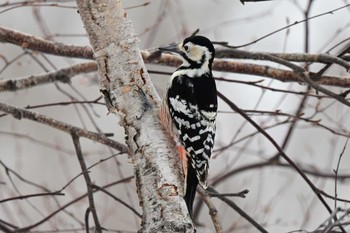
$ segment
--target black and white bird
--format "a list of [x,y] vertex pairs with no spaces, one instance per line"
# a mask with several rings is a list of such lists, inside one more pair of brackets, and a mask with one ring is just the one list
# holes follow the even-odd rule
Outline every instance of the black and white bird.
[[186,202],[190,216],[192,216],[192,209],[198,183],[205,189],[207,188],[207,179],[209,166],[209,162],[214,144],[217,110],[217,92],[215,82],[212,73],[212,65],[215,54],[215,50],[213,45],[210,40],[202,36],[193,36],[185,39],[182,43],[165,47],[159,48],[160,51],[173,53],[179,56],[183,62],[177,70],[172,75],[167,86],[165,96],[159,111],[161,121],[169,133],[173,136],[176,141],[185,177],[185,194],[184,198]]

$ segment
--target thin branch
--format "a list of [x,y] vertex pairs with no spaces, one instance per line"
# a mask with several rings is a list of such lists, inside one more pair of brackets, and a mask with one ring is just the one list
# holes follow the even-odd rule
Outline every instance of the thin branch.
[[297,62],[304,62],[313,63],[315,62],[327,64],[329,63],[333,64],[337,64],[342,67],[346,69],[347,71],[350,70],[350,64],[348,61],[344,60],[340,57],[334,56],[327,54],[320,54],[298,53],[269,53],[253,52],[235,49],[218,49],[215,54],[215,58],[222,58],[241,59],[262,60],[266,60],[264,56],[265,54],[277,57],[288,61]]
[[[88,193],[86,193],[82,195],[67,203],[63,205],[58,209],[39,221],[29,226],[22,228],[16,230],[16,232],[27,232],[32,229],[39,226],[44,223],[46,222],[54,216],[68,207],[83,199],[88,196]],[[131,176],[130,176],[125,178],[111,183],[106,185],[102,186],[102,188],[106,188],[123,183],[128,182],[133,178],[135,177]],[[93,192],[99,191],[95,189],[94,188]]]
[[17,107],[4,103],[0,102],[0,111],[2,111],[12,115],[14,118],[19,120],[23,118],[27,119],[44,124],[70,134],[74,130],[78,136],[87,138],[100,143],[106,145],[119,151],[124,153],[128,153],[129,149],[124,145],[110,139],[103,134],[101,134],[85,130],[62,122],[43,115],[38,113],[27,110]]
[[[15,226],[4,221],[0,219],[0,230],[1,230],[5,233],[12,233],[17,229],[19,228]],[[11,228],[13,229],[10,229]]]
[[[272,167],[274,166],[284,168],[292,169],[294,168],[289,165],[291,164],[282,163],[276,160],[272,160],[270,161],[266,161],[255,163],[244,165],[234,169],[234,170],[230,171],[219,177],[212,182],[212,186],[215,186],[221,183],[227,179],[239,173],[255,169],[267,167]],[[309,169],[298,164],[300,168],[304,173],[315,177],[329,179],[334,179],[335,175],[331,173],[321,172],[323,171],[318,171],[314,169]],[[350,174],[341,174],[343,175],[338,174],[338,180],[342,180],[343,181],[347,179],[350,179]]]
[[[213,70],[215,71],[235,73],[250,75],[255,75],[259,76],[272,78],[278,80],[282,82],[295,82],[300,83],[305,82],[296,72],[282,69],[274,68],[270,66],[237,62],[225,60],[215,59],[213,63]],[[151,53],[147,52],[143,52],[142,55],[145,62],[151,64],[157,64],[169,66],[176,67],[181,63],[181,60],[175,56],[163,53],[161,55],[157,52]],[[346,77],[339,77],[335,76],[323,75],[317,80],[317,84],[322,85],[336,86],[343,87],[350,87],[350,79]],[[264,60],[271,60],[272,55],[262,53],[261,56],[265,56]],[[309,75],[312,77],[317,74],[309,71]]]
[[216,231],[216,233],[223,233],[223,232],[217,209],[216,208],[210,197],[211,196],[206,195],[206,191],[201,188],[197,189],[197,190],[201,195],[203,197],[204,201],[206,204],[209,210],[209,215],[210,215]]
[[92,185],[93,188],[98,190],[106,194],[115,200],[120,203],[124,206],[130,210],[137,216],[140,218],[142,218],[142,215],[138,212],[137,211],[137,210],[130,205],[119,198],[110,192],[103,188],[97,185],[93,184]]
[[318,18],[325,15],[332,14],[337,11],[341,10],[350,6],[350,4],[349,4],[342,6],[326,12],[312,16],[308,18],[298,21],[296,21],[293,23],[281,28],[267,34],[253,41],[246,44],[241,45],[237,46],[232,46],[227,44],[229,43],[226,42],[217,42],[215,43],[230,48],[236,48],[245,47],[256,43],[272,35],[289,28],[301,23],[312,20],[313,19]]
[[[340,208],[336,208],[331,214],[327,220],[319,226],[317,230],[313,231],[315,232],[326,233],[336,232],[332,230],[333,228],[338,227],[341,229],[342,229],[343,225],[347,225],[349,223],[342,223],[341,220],[342,220],[349,215],[350,211],[350,209],[344,210]],[[341,213],[342,211],[343,213],[336,221],[332,221],[332,219],[335,219],[337,215],[337,214]],[[325,229],[322,229],[323,228]]]
[[[71,133],[72,138],[78,159],[85,181],[87,187],[87,191],[89,203],[89,211],[92,213],[95,225],[96,231],[99,233],[103,232],[102,231],[102,230],[98,217],[95,206],[93,195],[93,191],[92,182],[88,173],[88,172],[83,155],[80,143],[80,140],[77,132],[73,129]],[[88,230],[88,226],[87,224],[87,228]]]
[[34,197],[47,196],[53,196],[55,195],[62,196],[66,195],[64,193],[56,192],[50,192],[48,193],[43,193],[31,194],[18,196],[4,199],[0,200],[0,203],[3,203],[9,201],[17,200],[21,200]]
[[237,193],[212,193],[208,190],[207,190],[206,194],[211,197],[217,197],[221,196],[230,197],[238,197],[245,198],[246,196],[249,192],[250,191],[246,189]]
[[[273,56],[265,54],[266,60],[269,60],[283,65],[290,68],[306,83],[318,91],[319,91],[334,98],[336,100],[348,106],[350,106],[350,102],[345,99],[342,95],[335,94],[335,93],[323,87],[318,83],[312,80],[312,73],[311,75],[302,68],[298,66],[283,59]],[[318,78],[320,77],[315,76]]]
[[93,59],[93,54],[92,49],[88,46],[82,46],[66,45],[61,43],[49,41],[41,38],[37,37],[21,32],[16,31],[5,27],[0,27],[0,42],[9,43],[17,45],[23,48],[50,54],[54,55],[87,59]]
[[318,198],[328,211],[331,214],[332,210],[324,199],[319,192],[319,189],[315,187],[315,186],[311,181],[299,167],[289,158],[273,138],[265,131],[254,121],[248,116],[247,116],[245,112],[240,109],[232,102],[225,96],[222,93],[218,92],[218,96],[233,110],[237,112],[246,120],[252,125],[267,139],[268,139],[271,143],[277,150],[280,154],[297,172],[309,186]]
[[[0,27],[0,41],[2,41],[20,46],[24,48],[45,53],[59,56],[74,57],[88,59],[93,59],[93,53],[91,48],[87,46],[66,45],[61,43],[52,42],[47,40],[10,29],[2,27]],[[302,81],[295,72],[260,65],[239,63],[235,62],[216,59],[213,65],[213,70],[218,71],[238,73],[263,76],[273,78],[285,82],[300,82]],[[237,56],[241,58],[265,60],[264,55],[269,55],[278,57],[283,59],[307,62],[321,62],[325,63],[333,62],[349,69],[349,65],[343,60],[334,56],[323,54],[318,55],[314,54],[287,54],[252,53],[240,50],[233,50],[235,51],[232,56]],[[143,58],[146,63],[155,64],[159,64],[177,67],[181,62],[177,57],[150,50],[141,51],[141,53]],[[350,87],[350,81],[347,77],[321,76],[317,81],[318,84],[344,87]],[[310,73],[311,76],[317,74]]]
[[337,208],[337,204],[338,190],[338,175],[340,166],[340,162],[346,149],[349,139],[349,137],[348,137],[339,156],[337,164],[336,169],[333,170],[335,174],[335,178],[334,197],[335,197],[334,206],[335,210]]
[[[72,101],[58,102],[44,104],[34,105],[28,105],[24,108],[27,109],[31,109],[42,108],[56,106],[64,106],[78,104],[94,104],[101,105],[105,106],[105,103],[101,102],[98,101],[102,99],[102,96],[100,96],[93,100],[76,101]],[[98,116],[97,113],[96,115]]]
[[[35,187],[39,189],[41,189],[48,193],[53,193],[50,190],[43,186],[39,184],[33,182],[25,178],[18,173],[14,170],[6,165],[1,159],[0,162],[0,163],[3,167],[4,168],[7,175],[11,180],[11,174],[12,174],[16,177],[23,182],[27,184]],[[57,191],[60,192],[62,191]]]
[[[267,231],[251,217],[238,206],[233,202],[227,198],[223,196],[218,196],[218,198],[227,204],[233,209],[241,216],[244,218],[258,230],[263,233],[268,233],[268,231]],[[218,193],[214,188],[210,187],[209,186],[207,190],[212,193]]]
[[[259,88],[267,90],[274,92],[278,92],[291,94],[296,95],[302,95],[302,96],[306,95],[310,97],[314,97],[318,99],[327,98],[331,99],[332,97],[325,95],[315,94],[310,91],[310,88],[305,91],[294,91],[289,89],[285,89],[275,88],[268,86],[258,84],[261,83],[265,80],[261,79],[256,81],[246,81],[238,80],[230,78],[215,77],[215,80],[219,81],[235,83],[253,86],[257,88]],[[350,92],[350,90],[349,90],[342,92],[340,95],[344,96],[344,99]],[[157,72],[160,73],[162,72]]]
[[3,7],[12,5],[12,7],[9,7],[4,10],[0,11],[0,14],[2,14],[6,12],[17,8],[24,7],[54,7],[70,9],[76,9],[76,7],[74,6],[69,6],[63,5],[56,3],[50,3],[52,4],[46,3],[38,3],[34,1],[23,1],[23,2],[15,4],[10,4],[4,3],[6,4],[1,4],[0,7]]
[[[117,153],[119,154],[114,154],[110,156],[109,156],[106,158],[102,159],[97,162],[93,164],[88,167],[87,166],[87,170],[89,170],[97,165],[110,159],[118,155],[120,155],[123,153]],[[84,173],[82,172],[80,172],[80,173],[73,177],[70,181],[57,191],[55,192],[61,192],[65,189],[74,181]],[[93,185],[94,187],[94,184]]]
[[[89,207],[88,207],[85,212],[85,218],[84,216],[85,226],[85,232],[88,233],[89,233],[89,228],[90,230],[89,223],[89,216],[91,212],[91,208]],[[89,197],[89,193],[88,191],[88,195]]]
[[332,199],[330,200],[338,201],[346,203],[350,203],[350,200],[345,199],[341,198],[338,198],[337,195],[333,196],[325,192],[326,191],[319,190],[319,193],[326,197],[327,198]]
[[80,74],[92,72],[97,70],[97,64],[94,62],[88,62],[86,63],[82,63],[78,64],[65,68],[60,69],[55,71],[39,75],[33,75],[26,77],[19,78],[7,79],[3,81],[0,81],[0,92],[9,91],[16,91],[40,85],[56,82],[69,83],[71,82],[71,78],[75,76]]
[[[281,150],[285,150],[287,146],[289,141],[291,140],[293,132],[295,131],[296,126],[299,119],[298,117],[294,117],[288,129],[285,137],[281,146]],[[307,94],[310,89],[308,85],[307,90],[304,95],[300,102],[298,107],[294,115],[297,116],[301,116],[302,113],[305,107],[305,105],[308,99],[308,95]],[[279,159],[279,154],[277,154],[275,158],[278,159]]]

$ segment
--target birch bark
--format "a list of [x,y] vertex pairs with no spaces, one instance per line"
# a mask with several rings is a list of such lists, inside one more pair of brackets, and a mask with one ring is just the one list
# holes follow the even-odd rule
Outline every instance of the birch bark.
[[179,159],[175,151],[175,145],[168,137],[159,122],[156,110],[160,103],[160,99],[152,84],[142,59],[138,45],[139,40],[135,33],[131,22],[126,19],[126,14],[119,0],[77,0],[78,9],[87,32],[94,52],[94,56],[98,64],[101,90],[105,97],[109,112],[117,113],[120,119],[120,124],[125,128],[126,140],[130,150],[130,155],[134,168],[139,199],[143,214],[140,233],[157,232],[194,232],[194,226],[190,217],[183,199],[182,180],[182,175],[179,164]]

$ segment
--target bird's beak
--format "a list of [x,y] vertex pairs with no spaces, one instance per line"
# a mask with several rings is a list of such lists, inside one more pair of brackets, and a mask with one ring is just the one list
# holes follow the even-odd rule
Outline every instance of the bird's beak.
[[174,43],[163,47],[159,47],[158,50],[162,52],[178,53],[177,54],[181,53],[181,51],[179,49],[179,48],[178,44]]

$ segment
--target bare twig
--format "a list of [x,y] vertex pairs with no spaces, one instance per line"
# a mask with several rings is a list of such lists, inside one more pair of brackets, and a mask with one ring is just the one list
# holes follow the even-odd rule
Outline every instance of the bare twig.
[[18,196],[4,199],[0,200],[0,203],[3,203],[9,201],[17,200],[21,200],[34,197],[47,196],[53,196],[55,195],[64,196],[64,193],[56,192],[51,192],[47,193],[43,193],[31,194]]
[[309,186],[318,198],[328,211],[329,213],[333,212],[329,206],[313,183],[311,181],[299,167],[289,158],[273,138],[265,131],[254,121],[250,118],[247,115],[225,96],[222,93],[218,92],[218,96],[235,111],[239,113],[242,117],[255,127],[262,135],[268,139],[277,150],[284,159],[293,167]]
[[340,166],[340,162],[346,149],[349,139],[349,137],[348,137],[339,156],[337,164],[336,169],[333,170],[335,174],[334,195],[335,198],[334,203],[334,207],[336,210],[337,206],[338,189],[338,175]]
[[325,15],[332,14],[337,11],[341,10],[350,6],[350,4],[345,4],[347,5],[342,6],[326,12],[312,16],[308,18],[298,21],[296,21],[293,23],[281,28],[276,30],[261,37],[253,41],[246,44],[241,45],[237,46],[232,46],[227,44],[229,43],[225,42],[216,42],[216,44],[219,44],[226,47],[232,48],[236,48],[245,47],[256,43],[272,35],[289,28],[294,26],[298,24],[306,22],[316,18],[318,18]]
[[[27,232],[32,229],[41,225],[46,222],[51,218],[71,205],[83,199],[88,196],[88,193],[86,193],[82,195],[67,203],[63,205],[58,209],[47,216],[41,220],[29,226],[22,228],[16,230],[16,232]],[[125,178],[111,183],[106,185],[102,186],[102,188],[106,188],[123,183],[128,182],[133,178],[135,177],[131,176],[130,176]],[[95,189],[93,192],[99,191]]]
[[216,231],[216,233],[223,233],[223,232],[218,212],[214,204],[211,200],[210,196],[206,195],[206,191],[201,188],[197,189],[199,193],[200,193],[204,200],[209,210],[209,215],[210,215]]
[[[268,167],[272,167],[274,166],[284,168],[293,169],[289,164],[278,162],[280,161],[274,160],[270,160],[272,161],[266,161],[254,163],[238,167],[231,171],[224,174],[213,181],[212,185],[215,186],[221,183],[227,179],[242,172],[248,171],[254,169]],[[335,175],[331,173],[321,172],[323,171],[318,171],[314,169],[309,169],[299,164],[298,165],[302,171],[306,174],[316,177],[328,179],[334,179]],[[341,174],[343,175],[338,174],[338,180],[341,180],[350,179],[350,174]]]
[[[263,233],[268,233],[268,231],[267,231],[251,217],[239,207],[233,202],[227,198],[223,196],[218,196],[219,199],[223,201],[227,204],[233,209],[241,216],[247,220],[250,223],[258,230]],[[218,193],[214,188],[210,187],[209,186],[207,190],[212,193]]]
[[18,230],[18,227],[8,223],[3,220],[0,219],[0,230],[1,230],[5,233],[13,233],[17,228]]
[[333,92],[321,86],[317,82],[313,81],[310,74],[309,74],[302,68],[283,59],[269,55],[266,54],[265,56],[267,60],[269,60],[283,65],[290,68],[306,83],[318,91],[319,91],[334,98],[336,100],[348,106],[350,106],[350,102],[346,100],[343,96],[336,94]]
[[[106,158],[102,159],[99,161],[93,164],[86,168],[89,170],[97,165],[110,159],[118,155],[120,155],[123,153],[117,153],[119,154],[114,154],[110,156],[109,156]],[[70,181],[57,191],[57,192],[61,192],[65,189],[75,180],[83,174],[83,172],[80,172],[80,173],[73,177]],[[93,185],[94,187],[94,184]]]
[[315,62],[328,64],[329,63],[333,64],[337,64],[342,67],[349,71],[350,67],[349,62],[344,60],[340,57],[334,56],[327,54],[320,54],[298,53],[269,53],[253,52],[235,49],[220,49],[216,51],[215,56],[217,58],[223,58],[242,59],[261,60],[265,60],[264,55],[266,54],[280,58],[288,61],[297,62],[304,62],[313,63]]
[[134,208],[130,205],[119,198],[110,192],[103,188],[97,185],[93,184],[92,185],[93,188],[98,190],[106,194],[111,197],[115,200],[120,203],[124,206],[130,210],[137,216],[140,218],[142,218],[142,215]]
[[[98,216],[95,205],[93,195],[93,191],[92,182],[87,170],[86,166],[81,147],[78,134],[74,129],[71,132],[71,134],[74,145],[80,166],[84,177],[87,188],[88,199],[89,201],[89,210],[92,214],[94,220],[95,226],[97,232],[99,233],[103,232],[99,221]],[[88,226],[87,224],[87,228],[88,230]]]
[[[283,142],[281,146],[282,151],[283,149],[284,151],[288,144],[288,143],[292,137],[292,135],[296,127],[296,125],[298,121],[300,118],[298,117],[294,117],[289,127]],[[308,97],[307,93],[310,88],[308,87],[307,86],[307,90],[304,95],[300,102],[298,107],[294,115],[296,116],[300,116],[301,115],[307,101]],[[279,154],[277,154],[274,159],[279,159]]]
[[216,193],[218,192],[212,193],[208,190],[207,189],[206,195],[209,195],[211,197],[217,197],[221,196],[230,197],[238,197],[245,198],[246,196],[249,192],[250,191],[246,189],[237,193]]
[[103,134],[101,134],[85,130],[53,119],[35,112],[30,111],[4,103],[0,102],[0,111],[2,111],[12,115],[15,118],[19,120],[23,118],[38,122],[49,126],[70,134],[74,130],[78,136],[87,138],[105,145],[125,153],[129,151],[127,147],[115,141],[110,139]]

